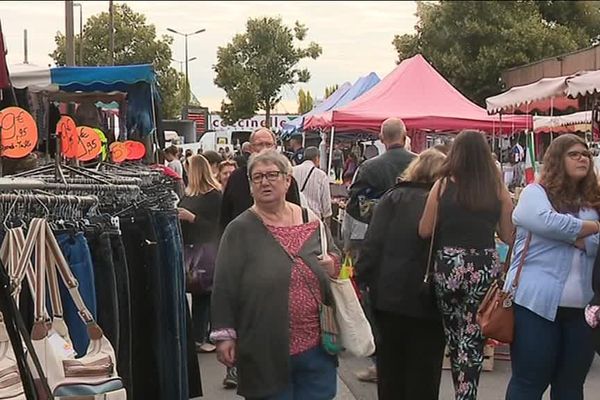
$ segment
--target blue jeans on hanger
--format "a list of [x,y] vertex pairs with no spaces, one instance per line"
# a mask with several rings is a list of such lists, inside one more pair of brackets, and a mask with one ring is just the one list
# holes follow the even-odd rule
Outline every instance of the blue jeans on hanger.
[[[70,267],[72,272],[79,284],[79,291],[86,306],[95,318],[97,317],[97,307],[93,266],[89,246],[82,232],[74,234],[61,234],[57,235],[57,240],[62,251]],[[89,338],[85,323],[81,320],[76,307],[66,287],[59,277],[59,285],[61,298],[64,310],[64,318],[69,330],[69,334],[78,357],[85,355],[89,344]]]
[[158,326],[159,332],[157,346],[160,362],[164,367],[161,372],[165,374],[162,378],[166,382],[170,382],[167,399],[188,399],[187,346],[187,327],[186,323],[187,301],[185,294],[183,252],[183,243],[177,214],[173,211],[162,211],[149,214],[156,234],[160,258],[153,273],[156,295],[161,300],[156,311],[155,319],[163,322]]

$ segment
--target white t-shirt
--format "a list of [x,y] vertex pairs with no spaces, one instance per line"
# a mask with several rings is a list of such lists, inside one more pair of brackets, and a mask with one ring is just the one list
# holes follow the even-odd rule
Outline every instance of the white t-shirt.
[[167,166],[177,173],[178,173],[180,177],[183,176],[183,168],[182,164],[178,159],[174,159],[173,161],[168,162]]

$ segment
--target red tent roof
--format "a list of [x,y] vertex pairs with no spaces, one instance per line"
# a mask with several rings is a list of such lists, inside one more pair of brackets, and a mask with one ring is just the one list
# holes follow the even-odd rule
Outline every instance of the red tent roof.
[[333,124],[336,130],[356,130],[379,131],[382,122],[389,117],[398,117],[402,119],[409,130],[426,130],[455,131],[463,129],[472,129],[490,132],[494,131],[508,133],[515,129],[522,129],[532,127],[532,117],[528,115],[503,115],[501,123],[498,115],[490,116],[485,109],[471,102],[448,82],[419,54],[402,62],[378,84],[369,91],[342,108],[333,111]]

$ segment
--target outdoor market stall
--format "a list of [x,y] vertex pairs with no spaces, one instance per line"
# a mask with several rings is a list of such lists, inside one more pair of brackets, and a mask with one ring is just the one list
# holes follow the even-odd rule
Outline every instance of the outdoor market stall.
[[[120,66],[42,68],[21,63],[10,69],[10,78],[14,88],[18,90],[27,90],[23,101],[27,102],[38,123],[41,138],[46,138],[53,126],[47,123],[47,104],[52,101],[85,102],[111,102],[115,101],[119,104],[120,126],[120,139],[133,139],[144,142],[148,150],[152,150],[152,144],[164,145],[164,137],[157,129],[160,109],[156,75],[152,66],[148,64]],[[150,156],[153,151],[147,151]]]

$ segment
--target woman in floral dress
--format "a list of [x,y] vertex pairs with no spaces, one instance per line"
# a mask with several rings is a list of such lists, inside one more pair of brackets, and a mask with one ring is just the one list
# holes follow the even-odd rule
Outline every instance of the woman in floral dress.
[[419,234],[424,238],[434,237],[436,253],[434,282],[437,301],[442,317],[451,363],[456,400],[473,400],[477,398],[477,390],[483,359],[484,338],[476,321],[477,309],[492,283],[501,271],[495,246],[495,231],[506,244],[512,242],[513,226],[511,220],[512,202],[509,192],[502,183],[500,174],[494,163],[490,150],[482,134],[474,131],[465,131],[458,135],[447,157],[443,170],[443,178],[436,183],[430,192],[419,228]]

